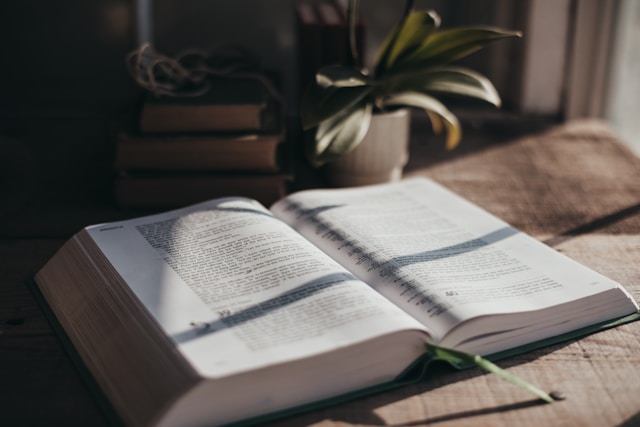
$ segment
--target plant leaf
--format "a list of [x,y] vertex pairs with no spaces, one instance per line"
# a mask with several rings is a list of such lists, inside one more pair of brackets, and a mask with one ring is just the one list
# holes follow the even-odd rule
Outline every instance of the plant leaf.
[[429,68],[421,72],[415,73],[405,73],[393,76],[394,85],[393,87],[400,91],[407,90],[418,90],[426,92],[437,92],[469,97],[483,100],[499,108],[502,100],[494,86],[488,78],[477,72],[466,68],[450,66],[444,67]]
[[351,87],[364,86],[369,84],[373,84],[373,80],[356,69],[355,68],[341,65],[332,65],[320,69],[316,75],[316,80],[317,84],[325,88],[332,87]]
[[424,40],[435,30],[440,26],[440,18],[436,11],[412,11],[390,34],[379,49],[375,63],[376,74],[379,75],[383,70],[391,68],[398,58],[409,54],[420,47]]
[[[422,108],[428,113],[431,118],[433,114],[438,116],[444,124],[447,130],[446,149],[454,149],[458,144],[461,138],[461,128],[458,120],[454,114],[443,104],[433,97],[423,93],[409,91],[388,97],[383,100],[383,104],[389,106],[406,106]],[[441,127],[441,123],[431,122],[435,129]]]
[[344,111],[349,109],[360,102],[364,98],[373,90],[373,86],[335,87],[323,88],[317,85],[311,85],[304,93],[301,99],[300,110],[303,129],[307,130],[313,128],[323,121]]
[[496,374],[502,378],[519,386],[532,393],[544,401],[549,403],[554,402],[554,398],[539,388],[515,375],[508,372],[499,367],[490,361],[478,355],[475,355],[447,348],[436,346],[431,344],[427,344],[427,348],[433,355],[437,359],[446,361],[459,368],[471,366],[476,366],[489,372]]
[[508,37],[521,37],[521,32],[508,30],[492,27],[457,27],[432,33],[422,44],[419,48],[415,50],[409,55],[402,58],[395,63],[396,69],[411,70],[416,70],[429,65],[442,65],[456,60],[466,56],[484,47],[491,42]]
[[440,117],[440,116],[432,112],[427,110],[426,112],[430,120],[432,128],[433,131],[436,135],[441,133],[444,129],[444,125],[443,121]]
[[311,146],[307,148],[307,155],[311,163],[315,166],[320,166],[335,159],[352,150],[362,141],[368,130],[371,121],[373,106],[371,103],[362,103],[354,106],[343,113],[320,123],[316,132],[315,138],[312,142]]

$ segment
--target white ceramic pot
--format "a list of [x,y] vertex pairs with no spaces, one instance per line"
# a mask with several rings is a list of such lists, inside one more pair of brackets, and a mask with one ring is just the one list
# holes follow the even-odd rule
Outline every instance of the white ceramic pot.
[[342,187],[374,184],[399,180],[402,176],[402,171],[408,160],[409,154],[410,120],[410,110],[403,109],[387,113],[377,113],[373,115],[369,130],[364,139],[355,149],[326,165],[326,175],[329,182],[333,185]]

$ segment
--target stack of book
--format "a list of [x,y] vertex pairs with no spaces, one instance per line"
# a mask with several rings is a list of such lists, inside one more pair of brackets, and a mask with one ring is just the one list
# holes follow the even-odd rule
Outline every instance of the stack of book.
[[269,204],[285,194],[290,177],[286,164],[285,131],[282,121],[284,114],[281,104],[260,78],[214,78],[206,94],[196,97],[174,97],[145,95],[134,130],[119,135],[116,142],[115,169],[115,196],[118,203],[123,207],[146,208],[179,206],[228,195],[242,195]]

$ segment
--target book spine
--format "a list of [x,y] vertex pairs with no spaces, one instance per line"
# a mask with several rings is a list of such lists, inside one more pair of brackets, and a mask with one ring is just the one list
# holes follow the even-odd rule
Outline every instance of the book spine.
[[285,148],[282,135],[257,136],[257,135],[242,137],[199,137],[195,136],[133,137],[122,136],[117,142],[115,164],[115,168],[119,170],[192,171],[244,171],[277,172],[283,168]]

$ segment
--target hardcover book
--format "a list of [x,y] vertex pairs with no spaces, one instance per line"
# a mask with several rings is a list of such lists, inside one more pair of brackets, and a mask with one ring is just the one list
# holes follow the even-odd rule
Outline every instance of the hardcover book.
[[245,78],[225,77],[210,80],[209,90],[202,96],[186,97],[156,96],[149,94],[145,97],[139,115],[138,130],[143,133],[208,132],[215,131],[232,132],[278,132],[281,127],[282,115],[281,106],[269,91],[264,82],[256,78]]
[[279,172],[286,162],[286,153],[284,153],[284,134],[271,134],[193,134],[171,135],[142,135],[120,134],[116,142],[115,168],[119,170],[192,171],[242,171]]
[[282,198],[268,209],[250,198],[223,198],[160,214],[87,227],[70,239],[34,277],[38,288],[85,365],[122,420],[129,426],[205,426],[254,421],[322,402],[330,402],[400,384],[412,367],[438,357],[432,349],[442,347],[498,358],[638,318],[638,305],[623,286],[559,253],[428,179],[410,179],[396,183],[357,188],[301,191]]

